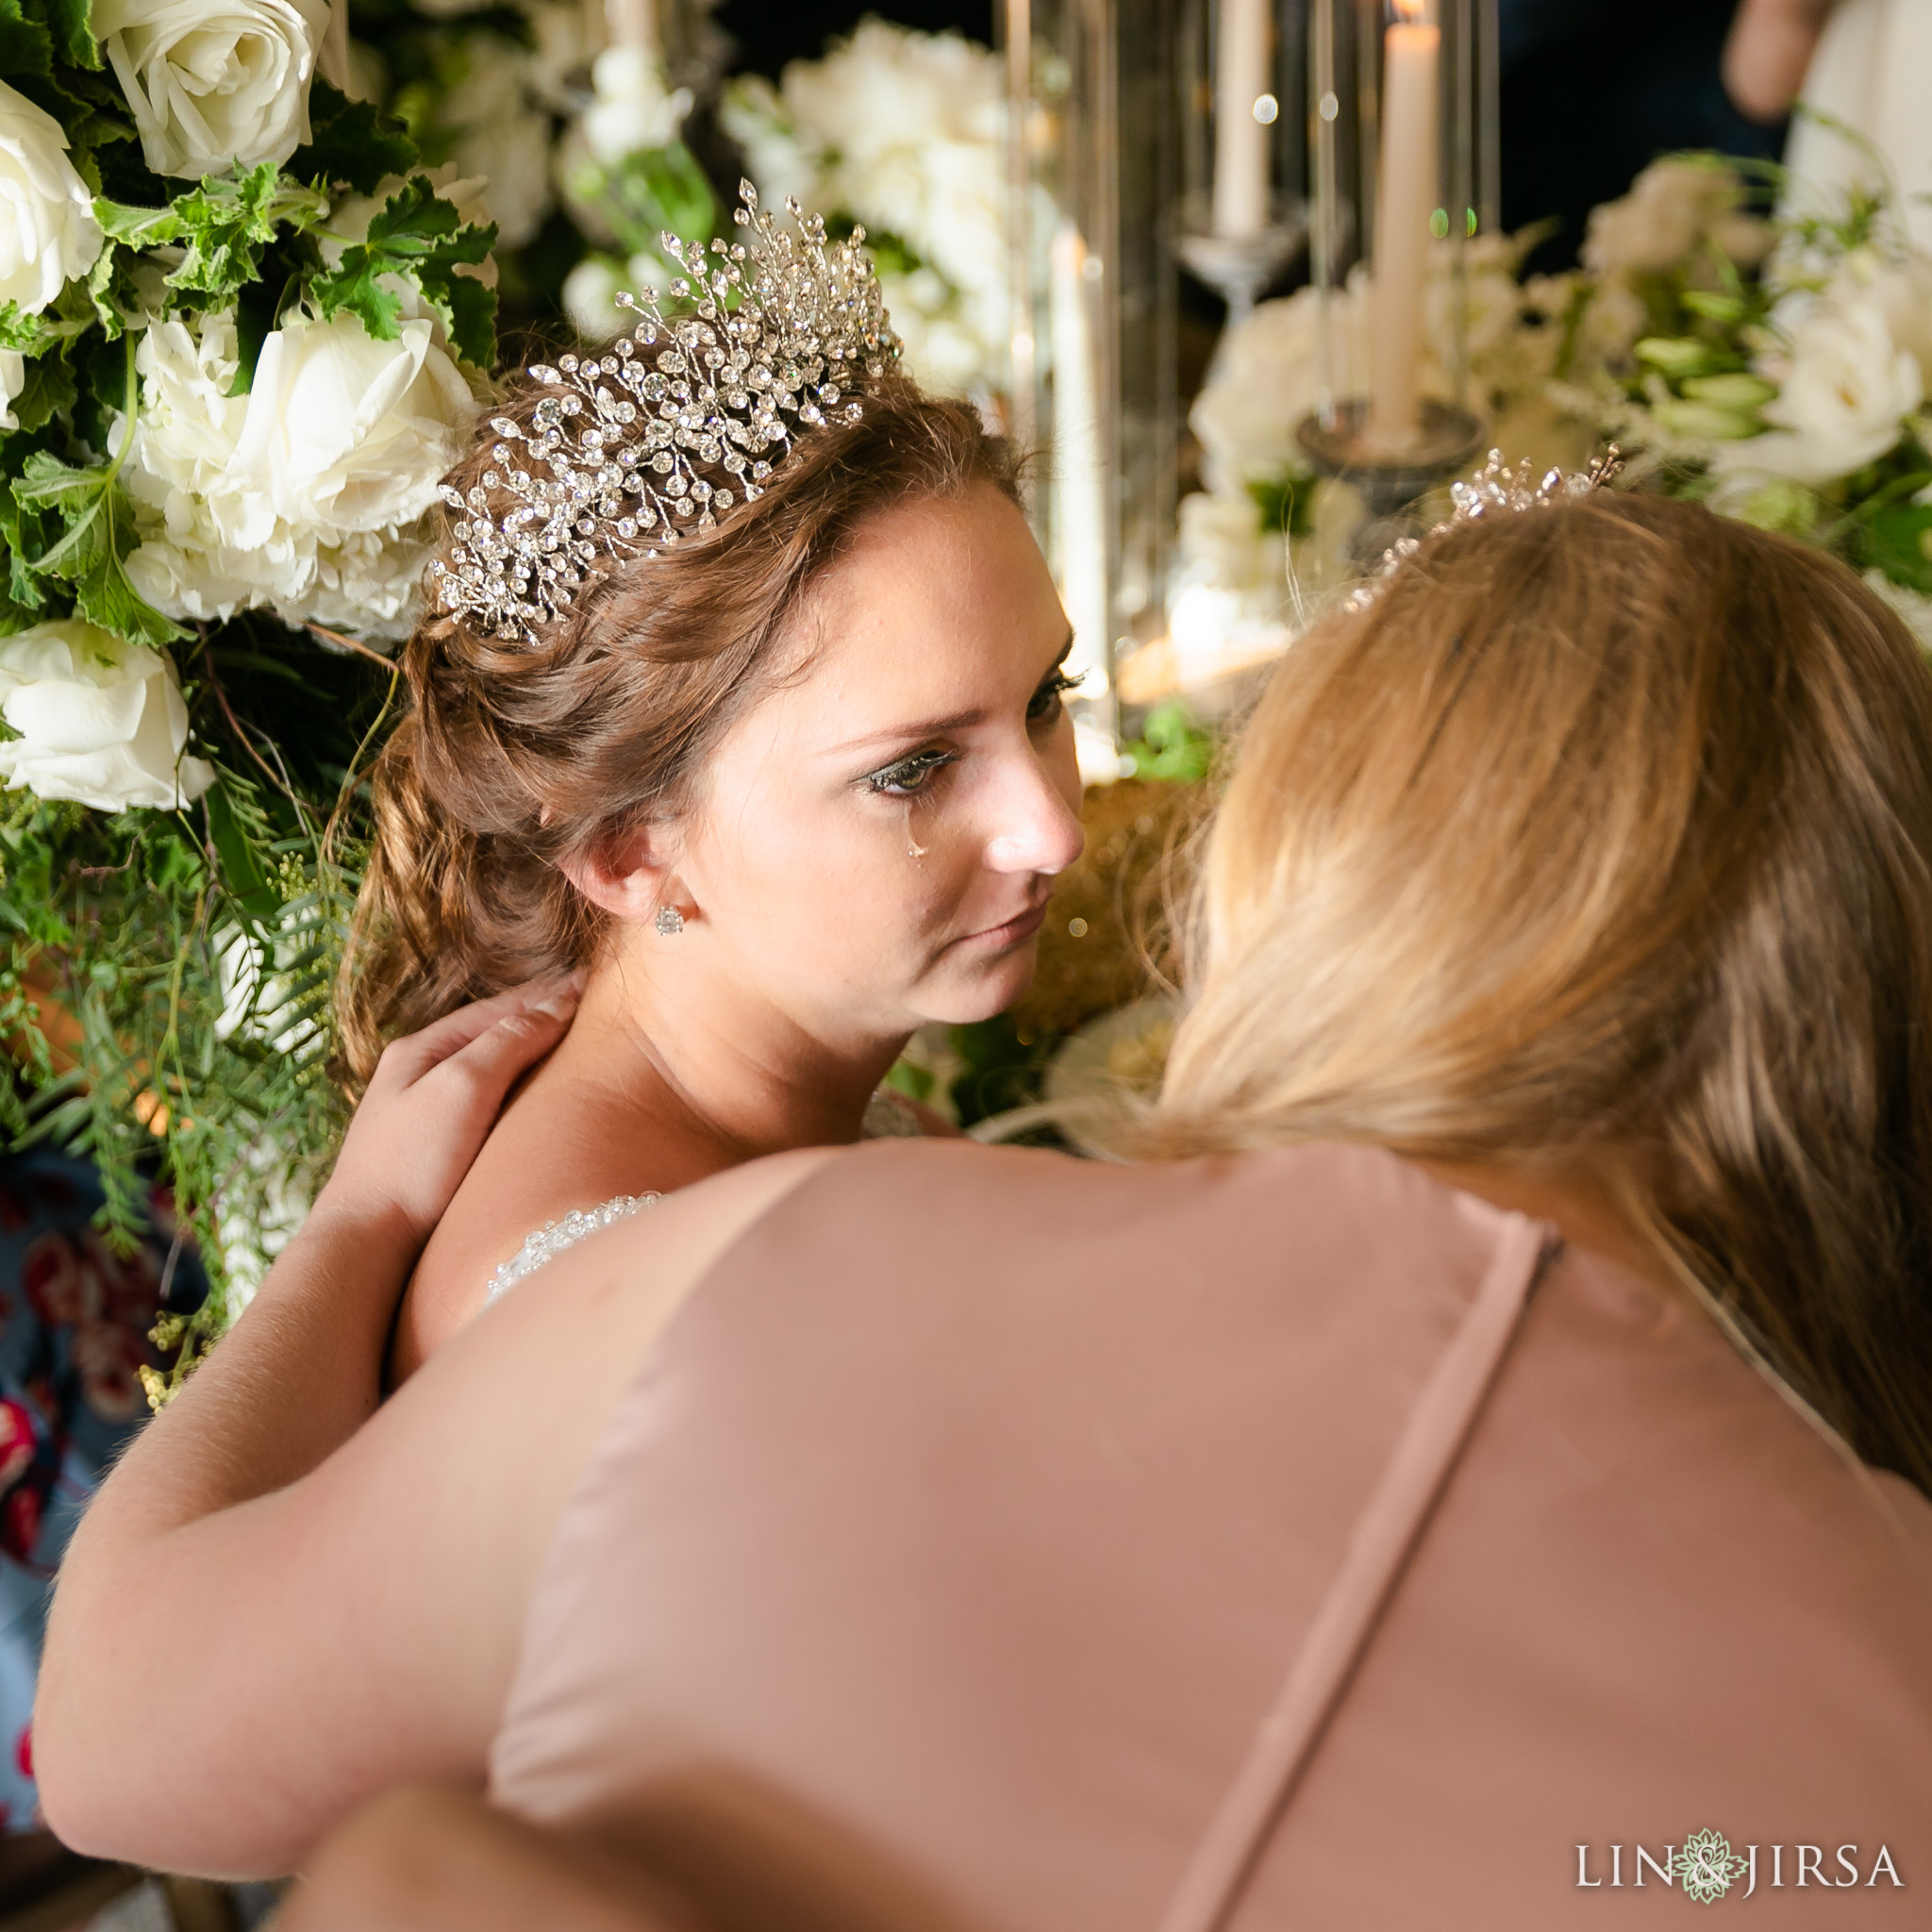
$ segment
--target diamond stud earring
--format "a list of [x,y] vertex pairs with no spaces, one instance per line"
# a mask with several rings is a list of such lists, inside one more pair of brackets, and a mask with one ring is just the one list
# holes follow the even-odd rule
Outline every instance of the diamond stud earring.
[[676,908],[668,905],[659,907],[656,912],[654,924],[657,933],[661,937],[670,938],[681,933],[685,925],[684,917]]

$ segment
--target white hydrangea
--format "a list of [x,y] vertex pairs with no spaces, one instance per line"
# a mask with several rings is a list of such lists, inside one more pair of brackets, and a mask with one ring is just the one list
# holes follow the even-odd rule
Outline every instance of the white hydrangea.
[[19,426],[12,411],[12,405],[24,387],[25,373],[25,358],[19,352],[0,349],[0,430],[13,430]]

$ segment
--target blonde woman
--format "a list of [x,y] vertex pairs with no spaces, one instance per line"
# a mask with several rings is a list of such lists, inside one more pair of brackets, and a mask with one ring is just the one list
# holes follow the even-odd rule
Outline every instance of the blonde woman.
[[[1222,1926],[1556,1928],[1648,1923],[1659,1889],[1748,1895],[1762,1926],[1851,1922],[1917,1924],[1932,1872],[1932,676],[1892,614],[1836,562],[1691,506],[1600,495],[1456,528],[1403,564],[1370,608],[1331,615],[1290,654],[1251,727],[1207,851],[1191,1002],[1138,1167],[930,1142],[791,1153],[714,1177],[554,1262],[542,1293],[507,1296],[368,1422],[346,1406],[291,1444],[278,1401],[345,1319],[376,1325],[506,1082],[562,1021],[458,1015],[391,1057],[316,1218],[222,1351],[120,1466],[77,1538],[54,1620],[37,1741],[49,1819],[82,1850],[220,1872],[281,1872],[373,1791],[412,1777],[484,1786],[504,1807],[649,1864],[712,1924],[1186,1932]],[[158,1674],[152,1661],[188,1628],[221,1632],[204,1671]]]

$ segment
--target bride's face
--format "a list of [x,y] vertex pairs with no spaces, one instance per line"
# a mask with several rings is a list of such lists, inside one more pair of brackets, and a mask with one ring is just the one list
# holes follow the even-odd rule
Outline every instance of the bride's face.
[[1080,854],[1079,783],[1060,668],[1072,639],[1052,578],[1019,510],[991,486],[979,486],[955,500],[915,502],[878,516],[824,582],[800,626],[801,670],[731,729],[710,760],[700,798],[680,831],[672,896],[692,908],[685,932],[657,945],[688,949],[691,965],[767,997],[827,1037],[854,1028],[883,1036],[933,1021],[982,1020],[1008,1007],[1028,985],[1052,878]]

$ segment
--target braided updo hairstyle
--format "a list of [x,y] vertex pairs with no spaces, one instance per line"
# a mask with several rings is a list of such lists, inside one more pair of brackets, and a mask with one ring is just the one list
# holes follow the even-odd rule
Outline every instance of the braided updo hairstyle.
[[[425,615],[401,654],[408,705],[373,771],[375,836],[338,987],[337,1009],[345,1074],[359,1090],[389,1038],[419,1029],[465,1003],[590,963],[609,920],[559,870],[687,806],[708,753],[797,658],[787,642],[802,605],[872,517],[906,501],[954,496],[982,481],[1017,501],[1017,458],[968,404],[930,397],[896,374],[870,388],[859,421],[814,428],[774,471],[763,494],[658,557],[603,563],[534,646],[489,636],[444,610]],[[479,484],[498,434],[486,427],[449,480],[464,492]],[[544,390],[521,384],[490,411],[526,423]]]

